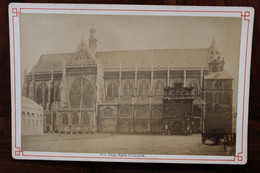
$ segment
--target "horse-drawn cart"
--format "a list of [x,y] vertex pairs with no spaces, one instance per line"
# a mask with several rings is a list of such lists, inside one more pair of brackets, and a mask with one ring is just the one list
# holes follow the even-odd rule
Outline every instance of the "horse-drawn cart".
[[219,130],[213,130],[213,131],[206,133],[202,133],[202,141],[201,139],[202,144],[205,144],[206,142],[206,140],[210,140],[215,144],[219,144],[221,139],[224,139],[225,133],[225,131]]

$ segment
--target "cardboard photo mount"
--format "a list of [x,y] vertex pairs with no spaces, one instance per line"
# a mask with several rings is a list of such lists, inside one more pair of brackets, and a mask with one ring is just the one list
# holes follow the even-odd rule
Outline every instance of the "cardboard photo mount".
[[[49,4],[17,3],[11,3],[9,6],[9,22],[10,44],[10,59],[11,81],[12,113],[12,155],[14,159],[37,160],[55,160],[78,161],[91,161],[114,162],[134,162],[157,163],[174,163],[219,164],[246,164],[247,160],[247,140],[248,118],[249,87],[252,40],[254,16],[254,9],[250,7],[213,7],[183,6],[129,5],[106,5],[84,4]],[[21,15],[28,14],[37,16],[42,15],[56,15],[101,16],[145,16],[166,18],[167,17],[184,17],[217,18],[235,18],[241,20],[240,50],[239,51],[238,66],[239,70],[237,79],[238,83],[236,92],[237,98],[236,109],[236,128],[235,132],[236,136],[235,147],[235,154],[231,156],[229,155],[187,155],[136,153],[117,153],[114,151],[110,151],[99,153],[73,152],[47,151],[43,151],[23,150],[22,141],[22,115],[22,105],[24,100],[22,98],[23,76],[21,64],[24,60],[22,54],[23,49],[21,45],[22,41]],[[36,123],[45,123],[42,115],[42,120]],[[167,130],[168,126],[161,127]],[[203,80],[207,79],[209,77],[204,77]],[[166,146],[170,144],[161,144]],[[38,52],[42,54],[45,52]]]

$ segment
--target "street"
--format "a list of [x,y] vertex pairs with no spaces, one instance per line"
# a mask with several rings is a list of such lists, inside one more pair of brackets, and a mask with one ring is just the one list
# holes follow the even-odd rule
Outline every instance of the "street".
[[145,154],[188,155],[217,155],[228,156],[236,154],[233,146],[228,152],[224,151],[223,144],[217,145],[213,145],[211,141],[207,141],[204,145],[201,142],[201,134],[195,134],[188,136],[169,136],[155,135],[117,134],[66,134],[68,135],[60,134],[42,134],[44,135],[30,136],[22,136],[22,151],[37,151],[60,152],[92,153],[114,153],[137,154]]

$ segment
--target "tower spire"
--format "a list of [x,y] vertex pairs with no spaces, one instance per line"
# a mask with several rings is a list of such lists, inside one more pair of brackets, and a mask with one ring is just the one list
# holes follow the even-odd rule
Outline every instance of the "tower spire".
[[216,49],[217,47],[216,46],[215,37],[214,35],[211,43],[210,46],[211,49]]
[[90,30],[90,36],[88,40],[89,42],[89,47],[92,51],[94,55],[96,54],[97,42],[97,40],[95,34],[96,31],[94,27],[94,24],[92,24],[92,26]]
[[219,72],[223,71],[224,67],[224,58],[221,52],[218,48],[215,40],[215,39],[214,35],[211,43],[209,47],[208,61],[209,65],[210,72]]

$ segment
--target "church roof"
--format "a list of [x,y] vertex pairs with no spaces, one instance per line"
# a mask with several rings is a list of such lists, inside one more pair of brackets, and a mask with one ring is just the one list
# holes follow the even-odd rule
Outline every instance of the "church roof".
[[204,49],[162,49],[140,50],[134,50],[114,51],[98,52],[96,57],[101,58],[102,64],[104,68],[119,68],[121,63],[122,68],[133,68],[137,65],[138,68],[151,68],[152,64],[154,64],[154,68],[160,67],[161,68],[167,68],[168,66],[173,67],[208,67],[207,60],[208,53],[208,49],[206,48]]
[[225,71],[210,74],[205,76],[204,78],[207,79],[233,79],[233,78],[228,72],[224,70]]
[[34,67],[34,69],[33,67],[34,72],[50,72],[53,67],[54,72],[55,71],[62,71],[63,66],[63,62],[64,60],[67,65],[71,60],[71,56],[72,58],[73,53],[65,53],[61,54],[46,54],[42,55]]
[[43,107],[32,100],[32,99],[24,97],[23,95],[21,98],[22,107],[24,107],[34,109],[41,110],[39,111],[43,110]]
[[[208,57],[208,48],[199,48],[197,49],[159,49],[137,50],[108,51],[97,52],[96,57],[101,60],[103,68],[120,68],[120,63],[122,68],[133,68],[137,65],[138,68],[151,68],[152,64],[154,64],[154,68],[167,68],[168,66],[173,67],[208,67],[207,59]],[[65,53],[61,54],[46,54],[42,55],[34,67],[34,72],[49,72],[53,68],[54,71],[62,71],[62,65],[64,60],[68,64],[69,64],[74,53]]]

